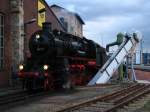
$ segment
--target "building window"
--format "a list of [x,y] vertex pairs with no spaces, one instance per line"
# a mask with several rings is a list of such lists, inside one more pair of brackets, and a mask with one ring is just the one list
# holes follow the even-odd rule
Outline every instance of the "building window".
[[0,13],[0,69],[2,69],[4,64],[4,18],[3,14]]
[[65,20],[64,21],[64,17],[60,17],[60,20],[63,24]]
[[73,35],[74,31],[74,27],[72,25],[70,28],[70,33],[72,33]]
[[60,17],[60,21],[64,27],[67,32],[68,29],[68,23],[66,22],[64,17]]

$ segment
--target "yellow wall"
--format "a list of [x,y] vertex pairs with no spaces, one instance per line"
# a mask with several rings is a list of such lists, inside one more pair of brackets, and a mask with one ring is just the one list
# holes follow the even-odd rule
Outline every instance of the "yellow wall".
[[[38,24],[41,28],[42,27],[42,23],[46,21],[45,12],[46,14],[45,10],[45,6],[43,2],[41,1],[43,0],[38,0]],[[43,12],[40,12],[41,11]]]

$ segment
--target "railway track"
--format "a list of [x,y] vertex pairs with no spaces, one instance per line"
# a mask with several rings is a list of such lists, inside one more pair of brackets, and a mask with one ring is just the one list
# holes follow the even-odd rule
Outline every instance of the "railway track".
[[16,92],[8,94],[1,96],[0,97],[0,106],[11,103],[17,101],[21,100],[21,99],[27,95],[27,92],[25,91],[19,91],[17,92]]
[[56,112],[112,112],[117,111],[117,109],[121,108],[126,105],[127,105],[135,100],[140,98],[140,97],[145,95],[146,94],[150,93],[150,85],[146,84],[136,84],[128,87],[114,92],[103,96],[97,97],[94,98],[84,102],[79,103],[69,107],[63,109]]
[[[77,87],[77,88],[73,90],[69,90],[51,91],[47,94],[43,96],[42,95],[35,97],[34,94],[31,98],[27,96],[26,95],[24,100],[24,96],[18,100],[18,98],[16,99],[19,101],[14,101],[15,98],[8,98],[12,101],[10,101],[9,106],[6,102],[4,105],[4,107],[1,105],[0,106],[0,110],[2,106],[2,110],[4,108],[5,112],[19,112],[21,111],[26,112],[26,107],[27,109],[27,110],[33,112],[40,111],[42,112],[43,110],[43,109],[48,112],[55,112],[62,109],[67,107],[81,102],[81,101],[85,101],[88,99],[90,99],[96,96],[101,96],[107,93],[109,93],[112,91],[116,91],[123,87],[121,87],[118,85],[112,85],[108,84],[110,85],[101,85],[93,87]],[[9,96],[12,97],[12,94]],[[15,96],[17,97],[18,96],[14,95]],[[0,98],[1,100],[1,96]],[[13,99],[13,102],[12,100]]]
[[[45,91],[41,92],[40,90],[32,92],[25,91],[21,90],[17,90],[13,92],[12,92],[2,95],[0,95],[0,107],[1,107],[5,105],[10,104],[15,102],[24,100],[29,98],[32,97],[46,95],[48,93],[54,93],[52,91],[50,92],[43,92]],[[107,86],[112,86],[110,84]],[[81,89],[84,87],[80,87]],[[104,86],[106,85],[101,85]],[[12,90],[14,89],[9,89]]]
[[34,98],[40,96],[45,95],[49,92],[43,92],[39,90],[32,92],[25,91],[21,90],[23,91],[19,91],[12,93],[1,96],[0,97],[0,108],[7,108],[8,105],[13,105],[22,101],[25,101],[31,98]]

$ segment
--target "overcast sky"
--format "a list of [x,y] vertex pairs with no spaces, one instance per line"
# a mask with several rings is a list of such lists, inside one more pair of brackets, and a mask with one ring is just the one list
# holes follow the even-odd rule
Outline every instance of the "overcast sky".
[[105,47],[106,44],[110,42],[115,41],[117,32],[132,32],[137,31],[142,33],[143,34],[144,48],[150,48],[150,40],[149,36],[150,32],[150,0],[45,0],[47,1],[49,5],[56,4],[61,6],[71,11],[78,13],[85,22],[84,30],[84,34],[86,37],[98,42],[99,43]]

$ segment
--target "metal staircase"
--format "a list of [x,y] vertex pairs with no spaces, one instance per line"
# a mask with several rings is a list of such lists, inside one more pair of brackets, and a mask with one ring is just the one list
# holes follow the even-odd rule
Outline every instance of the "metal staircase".
[[119,66],[123,61],[129,53],[132,54],[133,54],[137,44],[139,43],[139,38],[138,38],[136,33],[132,33],[134,34],[132,36],[126,35],[125,37],[125,41],[119,46],[118,50],[114,53],[113,54],[107,61],[103,66],[97,73],[93,78],[88,84],[89,85],[93,85],[98,84],[107,83],[112,76],[114,72],[118,69]]

